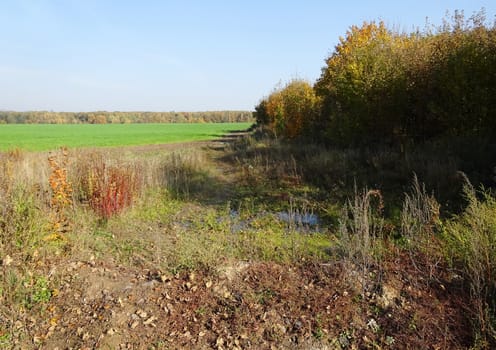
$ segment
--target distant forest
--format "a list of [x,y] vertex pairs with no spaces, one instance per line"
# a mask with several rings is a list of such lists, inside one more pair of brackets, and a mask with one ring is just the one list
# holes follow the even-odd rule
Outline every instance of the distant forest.
[[15,112],[17,111],[0,111],[0,124],[107,124],[116,123],[120,124],[127,123],[211,123],[234,122],[249,122],[253,121],[253,114],[249,111],[218,111],[196,112],[109,112],[105,111],[89,112],[63,112],[41,111]]

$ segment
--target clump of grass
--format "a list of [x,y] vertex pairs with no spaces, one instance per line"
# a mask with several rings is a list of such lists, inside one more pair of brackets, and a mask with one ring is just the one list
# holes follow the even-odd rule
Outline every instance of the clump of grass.
[[19,151],[13,151],[0,154],[0,347],[13,340],[22,331],[14,327],[15,322],[26,316],[25,311],[45,303],[49,297],[49,283],[38,265],[35,269],[32,264],[39,262],[42,254],[53,255],[54,251],[50,251],[51,245],[42,240],[51,232],[50,213],[50,196],[47,178],[48,169],[45,154],[29,154]]
[[[48,203],[49,198],[45,193],[46,186],[38,181],[44,181],[44,169],[42,165],[46,166],[46,161],[38,163],[44,157],[29,157],[23,152],[17,150],[5,153],[0,153],[0,256],[18,254],[27,255],[41,238],[47,227]],[[29,171],[23,171],[27,167],[32,167],[40,165],[38,169],[39,179],[32,178]]]
[[432,194],[428,194],[424,184],[420,184],[416,175],[414,175],[410,194],[406,192],[401,213],[401,223],[400,227],[402,235],[406,243],[406,248],[409,254],[411,263],[417,270],[420,278],[427,272],[428,276],[427,282],[436,278],[439,266],[443,260],[442,254],[440,254],[442,243],[439,238],[437,230],[440,226],[440,206],[436,199]]
[[469,205],[464,212],[447,223],[445,228],[446,248],[449,256],[455,267],[459,268],[469,285],[472,299],[475,324],[476,344],[477,348],[494,348],[496,344],[496,210],[496,198],[488,191],[480,191],[481,200],[478,197],[477,192],[467,179],[464,188],[464,195]]
[[200,152],[172,152],[166,159],[162,168],[162,184],[174,195],[181,198],[188,198],[194,193],[201,190],[207,186],[206,163],[205,156]]
[[351,276],[357,269],[359,274],[358,281],[361,286],[361,292],[364,293],[368,287],[369,273],[373,267],[379,265],[383,239],[383,225],[384,221],[382,217],[383,199],[379,190],[363,190],[361,193],[356,190],[353,200],[349,200],[347,204],[344,208],[339,223],[339,229],[340,237],[338,245],[341,249],[342,258],[345,268]]
[[439,223],[439,214],[440,206],[433,195],[429,195],[426,191],[425,184],[420,185],[420,184],[416,175],[414,175],[411,194],[405,194],[405,198],[401,215],[401,231],[404,237],[408,239],[410,245],[419,247],[424,245],[422,241],[424,240],[426,236],[431,236],[434,232],[436,224]]

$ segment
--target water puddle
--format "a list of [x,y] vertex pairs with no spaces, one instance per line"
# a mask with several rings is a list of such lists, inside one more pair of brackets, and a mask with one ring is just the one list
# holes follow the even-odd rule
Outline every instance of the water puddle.
[[242,219],[239,213],[235,210],[230,210],[229,218],[231,225],[231,232],[235,233],[250,229],[253,221],[268,217],[272,217],[277,220],[285,224],[289,230],[304,233],[319,232],[320,219],[319,216],[313,213],[305,213],[285,211],[274,212],[262,212],[257,214],[253,217],[246,219]]

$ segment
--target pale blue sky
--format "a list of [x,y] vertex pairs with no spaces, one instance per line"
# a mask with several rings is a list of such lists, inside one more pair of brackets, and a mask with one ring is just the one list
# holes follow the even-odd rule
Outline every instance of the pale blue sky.
[[352,24],[360,24],[365,20],[383,19],[390,26],[408,31],[425,25],[427,16],[433,24],[440,24],[447,10],[463,9],[468,16],[484,7],[491,23],[496,13],[496,1],[462,0],[373,1],[275,0],[155,0],[0,0],[0,110],[35,110],[80,111],[105,110],[190,111],[235,109],[250,110],[279,83],[297,77],[314,81],[318,78],[325,59],[332,51],[339,38]]

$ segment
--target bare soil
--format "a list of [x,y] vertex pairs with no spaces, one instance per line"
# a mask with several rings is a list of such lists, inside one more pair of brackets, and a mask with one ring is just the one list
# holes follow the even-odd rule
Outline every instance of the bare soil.
[[108,261],[59,261],[54,271],[60,283],[60,287],[42,312],[34,312],[16,324],[32,338],[14,347],[23,348],[64,349],[324,349],[373,349],[377,348],[406,349],[449,349],[466,348],[470,339],[470,327],[466,323],[461,296],[447,292],[448,288],[440,284],[427,285],[412,280],[406,265],[391,263],[381,283],[381,290],[369,290],[364,298],[353,281],[355,273],[339,266],[303,263],[292,266],[270,263],[226,262],[225,266],[217,271],[193,271],[172,275],[159,271],[120,266]]

